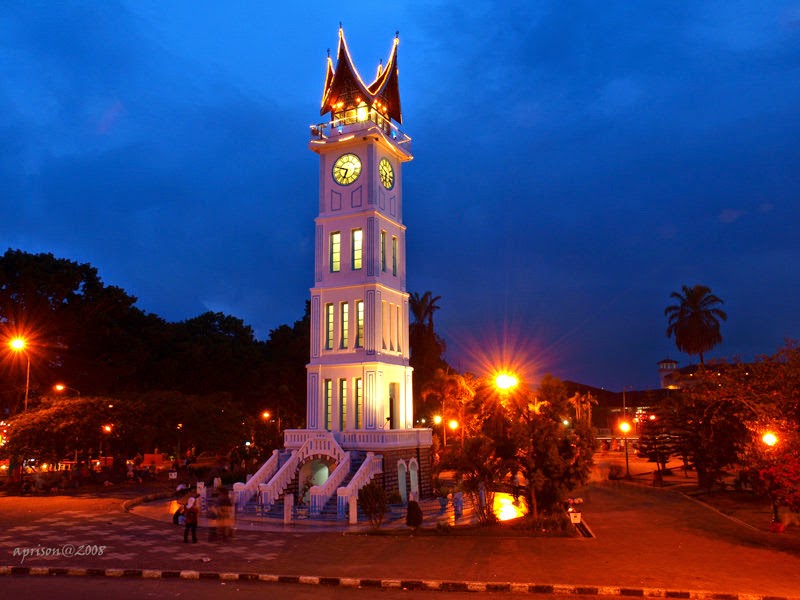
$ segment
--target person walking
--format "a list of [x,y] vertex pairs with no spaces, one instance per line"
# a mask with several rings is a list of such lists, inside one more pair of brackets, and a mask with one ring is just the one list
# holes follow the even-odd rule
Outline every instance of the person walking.
[[192,543],[197,543],[197,528],[199,517],[199,510],[197,505],[195,496],[190,496],[188,499],[185,510],[185,518],[184,543],[188,543],[188,539],[190,531],[192,536]]

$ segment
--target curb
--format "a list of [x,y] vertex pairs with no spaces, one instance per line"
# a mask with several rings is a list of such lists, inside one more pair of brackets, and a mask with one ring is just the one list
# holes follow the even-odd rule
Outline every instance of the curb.
[[669,598],[699,600],[800,600],[800,597],[713,592],[700,590],[670,590],[662,588],[635,588],[607,586],[465,581],[330,577],[292,575],[281,575],[247,572],[226,572],[183,570],[163,570],[103,568],[45,567],[0,566],[0,576],[59,576],[78,577],[82,576],[144,579],[166,579],[240,581],[255,581],[267,583],[334,586],[352,588],[397,589],[415,591],[468,592],[500,592],[561,595],[577,595],[607,597],[626,597]]
[[173,498],[174,496],[174,492],[157,492],[127,500],[122,503],[122,507],[125,512],[128,512],[135,507],[141,504],[158,500]]

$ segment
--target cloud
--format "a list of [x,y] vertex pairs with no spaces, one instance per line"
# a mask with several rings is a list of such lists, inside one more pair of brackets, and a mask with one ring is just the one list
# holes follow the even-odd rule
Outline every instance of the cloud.
[[719,215],[719,221],[723,223],[728,224],[732,223],[736,221],[740,218],[747,214],[746,211],[741,210],[737,209],[724,209]]

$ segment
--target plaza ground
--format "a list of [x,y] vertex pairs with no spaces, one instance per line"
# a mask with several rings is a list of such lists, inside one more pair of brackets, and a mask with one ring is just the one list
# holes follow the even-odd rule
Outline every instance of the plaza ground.
[[486,582],[528,583],[541,586],[578,585],[602,593],[625,595],[626,591],[648,590],[660,594],[693,594],[699,592],[800,598],[800,528],[791,527],[783,534],[769,533],[769,509],[760,504],[737,509],[736,515],[726,515],[703,502],[704,497],[696,494],[691,479],[678,472],[667,479],[665,488],[652,488],[646,470],[638,465],[632,469],[632,482],[596,482],[582,489],[584,517],[595,537],[558,538],[503,535],[502,528],[489,535],[478,529],[475,535],[436,534],[433,530],[414,537],[400,522],[390,526],[391,535],[368,535],[357,531],[329,530],[311,525],[255,527],[240,527],[231,543],[209,542],[202,527],[198,544],[182,544],[182,530],[172,524],[165,501],[148,502],[126,512],[121,505],[144,491],[126,485],[84,492],[76,496],[0,497],[0,564],[12,567],[22,566],[14,549],[70,545],[106,546],[102,556],[28,557],[24,567],[192,571],[211,573],[241,573],[401,581]]

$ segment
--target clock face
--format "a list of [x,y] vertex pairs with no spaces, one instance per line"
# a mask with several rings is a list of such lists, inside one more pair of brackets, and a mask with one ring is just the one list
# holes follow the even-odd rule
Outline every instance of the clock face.
[[379,174],[382,185],[388,190],[392,189],[394,185],[394,172],[391,164],[387,159],[383,158],[379,163]]
[[357,180],[361,172],[362,166],[360,159],[355,154],[349,153],[341,156],[336,160],[333,166],[332,173],[334,180],[341,185],[348,185]]

